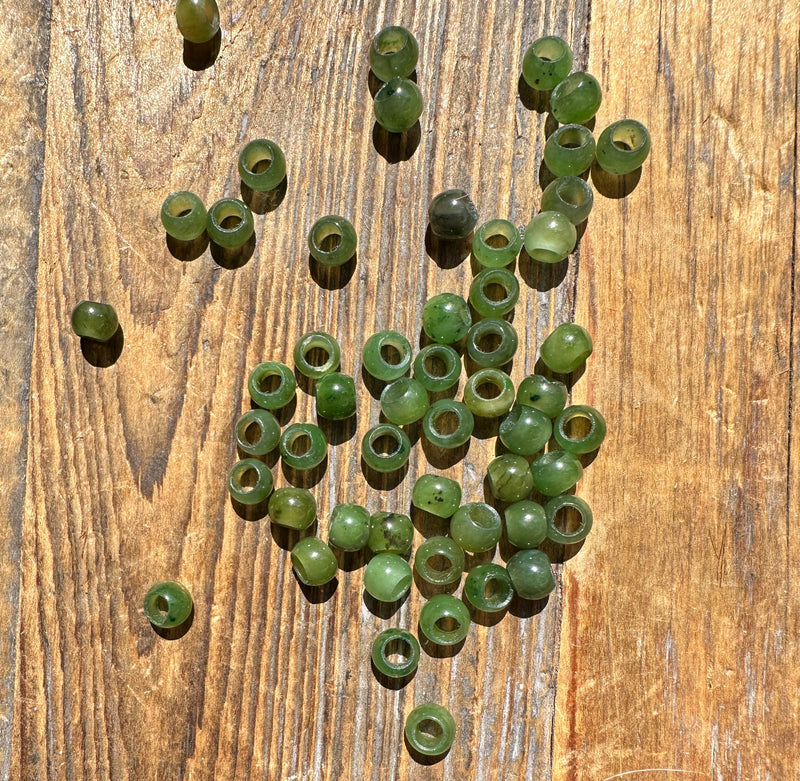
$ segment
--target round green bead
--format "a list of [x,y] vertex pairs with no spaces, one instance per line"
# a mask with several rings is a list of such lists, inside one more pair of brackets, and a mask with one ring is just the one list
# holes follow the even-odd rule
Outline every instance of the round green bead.
[[461,374],[462,365],[460,356],[451,346],[442,344],[433,344],[427,346],[420,351],[414,360],[413,367],[413,375],[429,392],[434,393],[446,391],[458,382]]
[[385,473],[396,471],[404,467],[410,457],[411,445],[410,440],[403,430],[392,424],[380,424],[367,431],[362,440],[362,445],[361,449],[362,457],[367,466],[378,472]]
[[501,317],[511,311],[519,300],[520,290],[519,283],[515,275],[506,269],[502,268],[487,268],[476,275],[470,286],[469,297],[470,302],[477,313],[483,317]]
[[373,553],[395,553],[401,555],[407,554],[411,549],[414,532],[412,521],[407,515],[388,511],[380,511],[371,515],[369,533],[367,545]]
[[163,581],[153,585],[146,594],[144,600],[144,611],[145,615],[152,625],[164,629],[169,629],[177,627],[185,623],[192,614],[193,602],[191,595],[186,587],[175,581]]
[[649,155],[651,144],[649,132],[644,125],[635,120],[626,119],[615,122],[602,131],[598,140],[596,153],[598,165],[610,173],[618,175],[624,175],[633,171],[640,167]]
[[387,419],[396,425],[407,425],[420,419],[425,413],[429,406],[429,402],[427,392],[422,384],[412,378],[400,378],[385,387],[381,395],[380,403],[382,412]]
[[300,373],[309,378],[318,380],[339,368],[341,355],[340,346],[333,336],[323,331],[313,331],[305,334],[296,342],[293,355],[296,368]]
[[487,268],[499,268],[504,267],[512,263],[519,253],[522,246],[522,236],[516,226],[508,220],[502,219],[493,219],[482,224],[474,234],[472,249],[476,260],[483,266]]
[[544,160],[547,167],[555,176],[561,177],[581,174],[590,167],[595,157],[596,142],[590,130],[583,125],[575,124],[569,124],[558,128],[550,136],[545,144],[544,155]]
[[549,496],[557,496],[567,491],[579,481],[583,473],[582,465],[574,454],[561,450],[557,450],[546,453],[534,461],[530,467],[535,488],[542,494]]
[[507,502],[518,502],[528,497],[533,491],[534,483],[529,464],[523,456],[512,454],[503,454],[492,460],[488,466],[488,478],[493,495],[499,500]]
[[443,755],[451,748],[456,732],[456,727],[454,719],[448,710],[440,705],[432,703],[425,703],[413,709],[406,720],[404,732],[406,739],[413,750],[421,755],[434,757]]
[[178,0],[175,9],[176,20],[181,34],[189,42],[199,44],[210,40],[218,33],[220,26],[219,10],[215,0]]
[[513,384],[509,376],[500,370],[488,367],[477,372],[468,379],[464,389],[464,401],[475,416],[487,418],[499,417],[509,411],[514,402],[515,392]]
[[370,514],[365,508],[357,504],[347,503],[335,506],[332,511],[329,522],[329,543],[344,551],[357,551],[363,549],[366,545],[369,537],[370,527]]
[[242,181],[253,190],[259,192],[267,192],[277,187],[286,176],[286,161],[282,151],[275,142],[267,139],[255,139],[247,144],[239,155],[238,168]]
[[441,192],[430,201],[428,212],[431,231],[437,237],[445,239],[466,239],[473,231],[478,221],[478,213],[474,204],[465,191],[460,189],[451,189]]
[[296,530],[304,530],[313,524],[316,518],[317,505],[313,495],[308,489],[293,487],[283,487],[276,490],[269,499],[268,512],[272,522],[277,525]]
[[[567,408],[559,415],[554,424],[554,436],[561,449],[577,454],[589,453],[597,449],[604,440],[606,433],[606,424],[605,420],[599,411],[589,405],[575,405]],[[574,424],[578,421],[578,427]]]
[[311,470],[323,462],[327,454],[327,440],[325,434],[318,426],[308,423],[295,423],[288,426],[283,432],[280,439],[279,446],[281,457],[286,465],[296,470]]
[[534,374],[528,376],[521,382],[517,391],[517,403],[542,411],[549,418],[555,418],[564,409],[567,399],[567,389],[564,383],[557,380],[552,380],[542,375]]
[[559,262],[568,256],[574,248],[577,240],[577,232],[575,227],[564,214],[556,211],[544,211],[535,216],[527,226],[524,237],[525,248],[531,258],[544,263],[555,263]]
[[431,340],[443,344],[451,344],[459,341],[465,336],[472,324],[472,318],[466,301],[459,295],[452,293],[443,293],[434,296],[427,301],[423,308],[422,317],[423,329]]
[[394,553],[379,553],[370,560],[365,569],[364,576],[364,588],[376,600],[389,603],[399,600],[408,593],[413,579],[411,567],[405,559]]
[[504,516],[507,535],[509,542],[516,547],[522,549],[534,549],[547,537],[547,520],[544,508],[539,504],[530,500],[523,500],[510,505],[505,509]]
[[338,372],[334,372],[319,379],[315,388],[316,407],[318,415],[329,420],[343,420],[351,417],[357,411],[356,394],[354,381],[352,377]]
[[495,508],[485,503],[479,502],[472,502],[462,506],[456,511],[451,520],[450,531],[452,538],[466,551],[473,553],[483,552],[491,549],[499,542],[502,532],[502,522],[499,514]]
[[463,549],[452,539],[441,536],[434,536],[425,541],[417,548],[414,558],[414,568],[422,580],[430,585],[443,586],[457,583],[460,578],[465,566],[465,558]]
[[107,342],[115,335],[119,327],[118,317],[113,307],[108,304],[91,301],[81,301],[73,310],[71,316],[71,322],[73,330],[78,336],[101,342]]
[[569,46],[562,38],[555,36],[547,36],[538,39],[528,48],[524,56],[522,70],[523,78],[532,89],[543,91],[551,90],[558,84],[567,77],[572,67],[573,55]]
[[299,580],[307,586],[320,586],[329,582],[336,574],[338,566],[334,553],[324,541],[316,537],[306,537],[299,540],[293,547],[291,551],[291,560],[294,571]]
[[[371,655],[374,666],[382,674],[393,679],[402,679],[414,673],[418,666],[420,655],[420,646],[418,641],[410,632],[397,628],[389,628],[380,633],[373,642]],[[396,656],[400,656],[399,660],[392,659]]]
[[438,475],[426,474],[417,479],[412,490],[412,503],[415,507],[428,512],[441,518],[450,518],[460,505],[462,494],[461,486],[455,481]]
[[418,59],[419,50],[417,41],[411,32],[402,26],[388,26],[380,31],[372,40],[369,56],[371,70],[380,81],[387,82],[396,77],[409,77],[415,69]]
[[451,399],[442,399],[431,405],[424,415],[422,425],[425,436],[431,444],[444,449],[451,449],[459,447],[469,440],[474,428],[474,418],[472,413],[465,404]]
[[577,225],[586,220],[591,211],[593,204],[593,192],[590,185],[583,179],[577,176],[562,176],[550,183],[545,189],[542,195],[541,204],[542,211],[554,211],[563,214],[573,225]]
[[463,602],[449,594],[439,594],[434,596],[424,604],[420,612],[419,623],[420,629],[426,638],[432,643],[443,646],[450,646],[458,644],[465,639],[471,622],[469,610]]
[[514,406],[499,426],[499,436],[502,443],[513,453],[520,455],[532,455],[542,450],[550,439],[553,431],[552,421],[542,412],[534,408],[519,404]]
[[[571,544],[579,542],[586,538],[591,530],[593,522],[593,513],[587,502],[579,497],[567,494],[555,497],[546,504],[545,511],[547,522],[547,537],[553,542],[563,544]],[[559,513],[566,508],[567,510],[566,517],[560,516]],[[575,510],[574,514],[568,510]],[[576,521],[575,514],[578,516]]]
[[244,505],[255,505],[267,499],[273,488],[273,476],[266,464],[258,459],[248,458],[240,461],[229,471],[228,482],[229,492],[234,500]]
[[478,610],[488,613],[500,612],[509,606],[514,596],[514,589],[510,578],[505,568],[493,563],[486,563],[474,567],[468,574],[465,580],[463,592],[471,604]]
[[266,362],[257,366],[251,373],[248,380],[248,388],[251,398],[259,407],[270,410],[275,410],[283,408],[295,398],[296,382],[294,375],[289,367],[279,362]]
[[187,191],[178,191],[167,196],[162,205],[160,215],[162,224],[169,236],[181,241],[191,241],[203,235],[206,229],[207,219],[207,212],[201,199],[194,193]]
[[477,366],[490,368],[504,365],[512,359],[518,347],[518,337],[516,331],[510,323],[503,319],[490,317],[482,320],[473,325],[467,335],[466,342],[467,353]]
[[593,351],[593,345],[591,337],[587,331],[579,325],[572,323],[566,323],[557,327],[543,342],[540,349],[540,356],[544,363],[554,372],[561,374],[568,374],[580,368]]
[[254,219],[251,211],[242,201],[232,198],[226,198],[218,201],[209,208],[207,215],[206,230],[209,237],[218,246],[231,249],[241,247],[250,239],[254,232]]
[[252,456],[264,455],[275,449],[279,443],[281,431],[279,423],[271,413],[263,409],[256,409],[247,412],[239,418],[235,426],[235,435],[238,447],[243,452]]
[[412,359],[412,348],[407,339],[401,334],[392,330],[384,330],[370,336],[364,346],[362,353],[362,364],[369,374],[379,380],[386,382],[391,382],[404,376],[410,368]]
[[378,124],[391,133],[401,133],[413,127],[422,114],[424,106],[422,94],[418,86],[411,80],[401,77],[394,77],[382,86],[375,95],[373,103],[374,114]]
[[507,563],[507,571],[515,590],[520,597],[531,600],[544,598],[555,589],[555,581],[549,559],[546,554],[538,550],[521,550],[512,556]]
[[577,71],[568,76],[554,87],[550,99],[550,106],[553,117],[561,124],[582,124],[587,122],[598,112],[602,99],[602,92],[599,84],[595,78],[587,72]]
[[340,266],[348,262],[355,254],[357,247],[357,237],[354,227],[346,218],[336,215],[329,215],[321,218],[314,223],[308,235],[308,244],[310,253],[320,265],[332,267]]

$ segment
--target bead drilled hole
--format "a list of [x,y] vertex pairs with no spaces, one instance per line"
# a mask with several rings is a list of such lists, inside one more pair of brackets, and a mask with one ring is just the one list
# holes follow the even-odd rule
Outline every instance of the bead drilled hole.
[[383,657],[391,666],[400,667],[407,663],[412,654],[412,649],[410,643],[405,639],[401,637],[395,637],[386,644],[383,649]]
[[560,42],[553,40],[545,40],[534,43],[534,54],[541,60],[549,62],[560,60],[564,55],[564,50],[563,46]]
[[483,286],[482,290],[485,298],[490,301],[499,303],[507,300],[510,296],[510,290],[503,284],[495,281],[491,281]]
[[579,414],[569,418],[561,427],[562,433],[566,438],[576,442],[584,440],[592,433],[593,423],[589,417],[584,415]]
[[376,50],[383,55],[395,54],[403,50],[407,44],[407,39],[405,35],[399,31],[392,30],[380,34],[376,41]]
[[442,632],[450,633],[456,631],[460,628],[460,624],[453,616],[443,616],[435,621],[435,627]]
[[384,433],[378,436],[370,442],[370,446],[373,452],[378,456],[389,457],[399,453],[401,449],[401,444],[396,437],[390,434]]
[[484,529],[492,529],[494,526],[494,516],[484,507],[478,506],[470,508],[469,516],[473,523],[477,526]]
[[449,557],[443,554],[436,554],[427,559],[427,567],[435,572],[440,573],[448,572],[453,566],[452,562]]
[[644,138],[639,129],[636,125],[623,124],[616,127],[612,134],[611,142],[615,148],[621,151],[628,152],[640,149],[644,143]]
[[458,414],[450,409],[446,409],[436,414],[432,421],[432,427],[436,433],[442,436],[448,436],[453,434],[457,431],[460,421]]
[[166,210],[169,215],[176,218],[182,218],[188,216],[193,210],[194,203],[187,197],[181,195],[170,200],[167,205]]
[[501,394],[501,387],[490,380],[484,380],[475,387],[475,394],[480,398],[486,400],[490,400],[498,398]]
[[334,225],[324,225],[316,230],[314,236],[314,242],[321,251],[327,253],[332,252],[342,243],[342,235],[340,229]]
[[566,149],[578,149],[588,145],[588,138],[586,133],[576,128],[568,128],[559,134],[556,140],[559,146]]
[[488,354],[495,352],[502,344],[502,335],[496,331],[486,331],[480,334],[474,345],[483,353]]
[[311,438],[305,433],[300,433],[290,440],[288,449],[293,455],[300,457],[309,453],[311,449]]
[[571,536],[579,532],[584,527],[584,520],[583,516],[578,509],[570,505],[565,505],[558,510],[553,520],[553,526],[560,532],[565,535]]
[[268,149],[258,149],[249,153],[245,161],[245,166],[252,174],[260,174],[265,172],[273,165],[273,158]]
[[504,249],[510,244],[509,237],[499,233],[495,233],[490,235],[484,239],[484,243],[489,247],[493,249]]
[[380,352],[380,356],[385,363],[391,366],[397,366],[402,362],[403,354],[399,348],[393,344],[389,343],[385,343],[381,345]]
[[263,435],[263,430],[261,424],[256,421],[252,421],[244,428],[243,436],[244,440],[250,445],[256,445],[261,439]]
[[253,490],[257,484],[259,476],[257,470],[251,467],[249,467],[237,474],[237,480],[240,490],[247,493]]
[[428,745],[434,745],[440,741],[443,735],[443,730],[440,724],[436,721],[427,717],[421,721],[417,728],[418,735],[422,742]]
[[557,195],[562,201],[570,205],[578,207],[586,203],[588,199],[586,191],[582,188],[575,186],[570,182],[559,181],[557,185]]
[[162,595],[158,595],[155,602],[155,606],[158,611],[164,616],[168,615],[169,609],[169,604],[166,598]]
[[271,373],[260,376],[257,383],[258,390],[262,393],[267,394],[275,393],[281,386],[283,382],[281,376],[276,373]]
[[440,378],[445,377],[448,373],[448,366],[445,360],[437,354],[427,355],[424,361],[424,369],[428,375],[434,378]]
[[318,368],[324,366],[330,359],[330,353],[326,348],[318,345],[311,345],[304,351],[303,356],[306,363],[310,366]]
[[490,578],[485,583],[483,595],[486,602],[490,604],[503,601],[507,595],[508,590],[506,584],[495,578]]

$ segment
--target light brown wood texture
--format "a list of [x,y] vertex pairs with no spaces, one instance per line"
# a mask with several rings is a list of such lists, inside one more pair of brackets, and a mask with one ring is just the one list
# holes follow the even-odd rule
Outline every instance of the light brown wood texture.
[[[799,777],[800,674],[797,534],[800,426],[794,372],[799,344],[796,291],[798,11],[786,3],[526,2],[224,2],[221,53],[205,72],[186,69],[170,3],[99,0],[42,7],[24,0],[5,11],[6,54],[0,64],[3,130],[11,141],[0,174],[7,214],[2,235],[2,409],[0,566],[7,589],[0,619],[0,777],[16,779],[628,779],[632,781],[793,779]],[[248,370],[267,358],[290,362],[293,341],[307,329],[329,329],[343,344],[343,370],[356,376],[360,407],[354,435],[330,449],[326,473],[314,487],[323,537],[330,508],[342,500],[407,511],[415,476],[438,470],[464,483],[464,500],[480,500],[494,438],[474,438],[465,459],[439,470],[429,465],[418,442],[406,478],[386,490],[366,482],[360,463],[360,438],[380,412],[362,381],[359,348],[372,332],[390,326],[418,342],[422,304],[436,292],[469,290],[470,260],[443,269],[426,252],[427,203],[440,189],[458,185],[471,193],[483,219],[502,215],[523,226],[538,205],[545,118],[521,103],[517,85],[525,47],[544,32],[562,34],[605,90],[597,130],[625,115],[641,119],[651,130],[654,148],[638,186],[625,200],[600,197],[565,275],[521,258],[517,271],[523,291],[513,319],[522,343],[511,374],[516,382],[534,369],[539,342],[558,322],[579,321],[594,334],[595,351],[571,396],[601,408],[609,424],[608,440],[578,487],[595,510],[595,529],[575,557],[556,565],[557,589],[539,610],[518,606],[493,627],[474,624],[462,650],[452,658],[423,657],[416,678],[397,692],[380,686],[369,665],[369,645],[378,630],[395,624],[415,629],[423,597],[416,591],[390,619],[374,615],[362,599],[362,570],[343,571],[325,600],[300,588],[291,572],[286,536],[234,512],[224,479],[236,457],[232,425],[247,407]],[[236,269],[219,266],[208,252],[186,263],[170,255],[158,217],[161,201],[174,189],[194,189],[207,203],[239,192],[236,156],[249,138],[273,138],[288,156],[288,193],[278,209],[258,217],[253,259]],[[367,75],[370,37],[389,22],[407,25],[421,43],[417,77],[426,100],[418,147],[408,160],[389,162],[377,151]],[[356,272],[342,288],[327,289],[312,278],[304,237],[314,220],[329,212],[351,217],[360,239]],[[124,348],[116,364],[99,369],[87,361],[68,325],[71,308],[84,297],[113,303],[124,328]],[[459,728],[446,759],[429,767],[413,761],[403,743],[402,722],[414,704],[428,699],[449,705]],[[142,615],[142,597],[154,580],[182,580],[195,597],[195,621],[183,638],[165,641]],[[313,398],[300,390],[294,420],[314,420]],[[288,484],[278,463],[275,484]]]

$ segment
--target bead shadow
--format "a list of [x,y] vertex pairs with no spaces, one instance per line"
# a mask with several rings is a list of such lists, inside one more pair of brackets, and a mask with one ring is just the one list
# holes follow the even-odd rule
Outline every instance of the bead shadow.
[[[453,594],[459,586],[461,581],[461,577],[453,583],[445,584],[436,584],[430,583],[422,578],[419,574],[416,569],[413,569],[413,575],[414,583],[418,591],[426,600],[441,594]],[[420,631],[419,638],[421,643],[423,636]]]
[[431,443],[424,435],[420,440],[422,449],[429,464],[438,469],[443,470],[453,466],[464,458],[468,453],[471,441],[471,437],[464,443],[456,448],[448,449],[439,447]]
[[195,616],[195,609],[193,604],[191,610],[189,617],[179,626],[167,628],[159,627],[151,624],[153,631],[163,639],[169,641],[179,640],[187,634],[193,624]]
[[402,468],[389,472],[379,472],[373,469],[366,463],[362,457],[360,460],[361,469],[368,483],[373,489],[385,491],[390,490],[396,487],[401,483],[408,471],[408,461]]
[[547,292],[559,286],[566,276],[569,265],[569,257],[554,264],[541,263],[532,259],[523,247],[519,257],[519,272],[522,279],[529,288],[535,289],[539,292]]
[[450,520],[435,515],[412,504],[409,511],[409,516],[414,526],[425,539],[435,536],[447,536],[449,531]]
[[254,505],[248,505],[241,503],[232,496],[230,498],[231,504],[234,510],[239,517],[246,521],[257,521],[262,519],[267,515],[268,503],[268,498]]
[[254,455],[244,452],[237,444],[237,457],[239,460],[251,458],[259,460],[266,464],[271,469],[277,464],[279,457],[279,452],[277,447],[263,455]]
[[482,564],[492,563],[496,546],[492,546],[489,550],[475,553],[464,551],[465,561],[464,568],[464,572],[467,573],[472,569]]
[[482,440],[497,437],[499,432],[500,417],[487,418],[475,415],[474,420],[475,423],[472,435],[474,438]]
[[275,544],[282,549],[289,552],[299,540],[309,536],[316,536],[319,522],[315,519],[313,523],[305,529],[301,530],[270,523],[270,533]]
[[554,372],[545,364],[543,360],[539,356],[534,366],[534,373],[542,375],[550,379],[555,379],[565,384],[565,385],[570,392],[574,385],[584,374],[586,370],[586,362],[573,372],[569,374],[561,374]]
[[581,464],[584,469],[591,465],[597,457],[600,451],[600,445],[592,451],[582,454],[576,455]]
[[287,190],[288,182],[286,175],[281,182],[273,189],[266,191],[255,191],[242,180],[240,188],[243,201],[253,213],[261,215],[271,212],[277,209],[284,200]]
[[600,167],[595,160],[591,168],[592,182],[597,192],[608,198],[619,199],[626,197],[637,187],[641,177],[642,170],[641,166],[628,174],[622,175],[611,174]]
[[389,690],[396,691],[405,687],[416,676],[416,669],[407,675],[400,678],[392,678],[386,675],[376,668],[374,662],[370,659],[373,675],[381,686]]
[[521,73],[518,82],[518,94],[523,105],[526,109],[542,114],[549,111],[551,90],[536,90],[529,85]]
[[425,247],[427,255],[442,269],[453,269],[462,263],[471,253],[473,235],[471,234],[464,239],[444,239],[436,236],[433,232],[429,223],[425,235]]
[[337,446],[352,439],[357,429],[357,412],[347,418],[340,420],[330,420],[317,414],[317,424],[325,435],[330,445]]
[[309,586],[303,583],[297,578],[295,573],[296,581],[308,602],[315,604],[321,604],[330,600],[335,593],[338,586],[338,578],[334,577],[331,581],[321,586]]
[[326,290],[336,290],[344,288],[349,282],[353,276],[357,265],[357,251],[350,260],[339,266],[327,266],[321,263],[309,253],[308,258],[309,271],[312,278],[317,285]]
[[399,599],[389,603],[377,600],[364,589],[362,595],[362,601],[365,607],[375,616],[385,620],[390,618],[396,614],[402,606],[409,598],[410,594],[410,590],[404,596]]
[[124,334],[122,326],[120,324],[113,336],[107,342],[102,342],[86,337],[81,337],[80,342],[81,351],[85,360],[91,365],[97,368],[107,368],[113,365],[119,358],[124,345]]
[[465,644],[466,638],[451,646],[444,646],[431,642],[424,634],[418,624],[417,633],[421,648],[429,657],[440,659],[451,658],[457,655],[461,651]]
[[545,539],[538,547],[546,554],[552,563],[563,563],[577,555],[583,546],[585,539],[579,542],[567,544],[556,543],[549,539]]
[[361,374],[363,383],[374,400],[379,400],[382,392],[389,383],[374,377],[368,371],[362,364]]
[[198,237],[189,241],[184,241],[173,237],[165,233],[165,238],[167,247],[171,255],[178,260],[185,262],[193,261],[202,255],[208,247],[209,243],[209,239],[205,231]]
[[337,561],[339,570],[346,572],[351,572],[359,569],[365,566],[370,557],[370,553],[369,549],[365,548],[355,551],[345,551],[330,543],[330,547]]
[[211,256],[218,265],[229,270],[234,270],[243,267],[252,257],[254,253],[256,242],[256,236],[255,231],[241,247],[231,248],[226,248],[219,245],[212,241],[210,245]]
[[482,626],[489,627],[496,625],[503,619],[508,611],[507,608],[500,611],[492,612],[483,611],[478,609],[462,594],[461,599],[470,612],[470,616],[472,621]]
[[543,158],[540,164],[538,178],[539,184],[542,191],[546,190],[546,187],[558,178],[548,168]]
[[427,766],[431,766],[444,760],[450,752],[449,748],[441,754],[434,756],[425,755],[416,750],[409,742],[404,733],[404,741],[406,749],[413,761],[420,765]]
[[308,470],[299,470],[292,467],[282,461],[282,471],[285,478],[292,486],[306,488],[310,488],[318,484],[322,479],[327,469],[328,461],[327,452],[322,462],[312,469]]
[[533,600],[522,599],[518,594],[515,594],[508,608],[508,612],[512,615],[518,618],[530,618],[542,612],[548,604],[549,599],[549,595],[543,599]]
[[210,40],[203,43],[194,43],[185,39],[183,43],[183,61],[185,66],[191,70],[196,71],[202,71],[212,66],[218,57],[221,45],[222,30],[220,28]]
[[[270,410],[283,428],[293,417],[297,407],[297,396],[295,394],[287,405],[277,410]],[[254,410],[262,409],[251,397],[250,404],[250,408]]]
[[409,161],[419,147],[421,139],[421,127],[419,119],[411,128],[401,133],[390,132],[375,122],[372,132],[372,142],[376,152],[390,164]]

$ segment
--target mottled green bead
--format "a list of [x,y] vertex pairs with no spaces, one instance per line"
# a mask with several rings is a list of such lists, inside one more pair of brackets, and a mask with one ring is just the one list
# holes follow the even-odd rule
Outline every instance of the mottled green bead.
[[209,208],[207,215],[206,230],[209,237],[214,243],[221,247],[232,249],[241,247],[250,239],[254,232],[254,219],[251,211],[242,201],[232,198],[226,198],[218,201]]
[[602,131],[598,140],[596,153],[598,165],[610,173],[618,175],[624,175],[633,171],[640,167],[648,157],[651,145],[649,132],[644,125],[635,120],[626,119],[615,122]]
[[389,628],[380,633],[373,642],[371,654],[372,660],[377,671],[392,679],[402,679],[414,673],[418,666],[420,655],[420,646],[418,641],[410,632],[397,628]]
[[417,479],[412,490],[412,504],[420,509],[442,518],[450,518],[460,505],[462,493],[461,486],[455,481],[448,478],[436,475],[428,474]]
[[566,78],[572,68],[573,55],[569,46],[562,38],[555,36],[547,36],[538,39],[528,48],[524,56],[522,70],[523,78],[532,89],[543,91],[549,91]]
[[407,425],[420,419],[425,413],[429,406],[429,401],[427,392],[423,385],[413,378],[400,378],[385,387],[380,398],[381,409],[387,420],[396,425]]
[[493,563],[485,563],[474,567],[468,574],[465,580],[463,592],[467,599],[477,610],[488,613],[500,612],[509,606],[514,596],[514,589],[510,578],[505,568]]
[[413,375],[429,392],[436,393],[445,391],[456,385],[461,375],[462,365],[460,356],[451,346],[442,344],[433,344],[427,346],[420,351],[414,360],[413,367]]
[[502,268],[487,268],[475,276],[470,286],[469,297],[470,302],[477,313],[483,317],[501,317],[511,311],[519,300],[520,290],[519,283],[515,275],[506,269]]
[[534,408],[519,404],[514,406],[499,426],[499,436],[501,441],[512,453],[520,455],[532,455],[542,450],[550,439],[553,429],[552,421],[542,412]]
[[593,204],[593,192],[590,185],[583,179],[577,176],[562,176],[550,183],[545,189],[542,195],[541,204],[542,211],[554,211],[563,214],[573,225],[577,225],[586,220],[591,211]]
[[228,478],[228,488],[233,499],[244,505],[255,505],[267,499],[273,488],[273,476],[267,465],[258,459],[248,458],[240,461],[230,470]]
[[440,705],[432,703],[425,703],[416,707],[408,716],[405,724],[404,733],[410,747],[416,752],[422,755],[434,757],[443,755],[451,748],[456,732],[456,727],[454,719],[448,710]]
[[73,310],[71,316],[71,322],[73,330],[78,336],[101,342],[107,342],[115,335],[119,327],[118,317],[113,307],[108,304],[91,301],[81,301]]
[[555,418],[564,409],[567,399],[567,389],[564,383],[550,379],[542,375],[534,374],[528,376],[522,380],[517,391],[517,401],[521,404],[541,411],[549,418]]
[[259,365],[252,371],[248,380],[248,391],[253,401],[262,408],[270,410],[282,409],[294,399],[296,390],[296,381],[294,375],[289,367],[279,362],[266,362]]
[[348,503],[336,505],[333,509],[329,521],[328,531],[330,544],[344,551],[357,551],[363,549],[366,545],[369,537],[370,527],[370,514],[365,508],[357,504]]
[[487,368],[477,372],[468,379],[464,389],[464,401],[475,416],[487,418],[499,417],[509,411],[514,402],[515,394],[513,383],[507,374],[497,369]]
[[238,447],[244,453],[254,456],[264,455],[275,449],[279,443],[281,431],[279,423],[271,413],[263,409],[255,409],[247,412],[239,418],[235,426],[235,435]]
[[291,551],[291,560],[294,571],[298,579],[307,586],[321,586],[333,579],[338,569],[337,561],[333,552],[325,542],[317,537],[306,537],[299,540],[293,547]]
[[423,329],[431,340],[443,344],[452,344],[457,342],[465,336],[472,324],[472,318],[466,301],[459,295],[452,293],[443,293],[434,296],[427,301],[423,308],[422,317]]
[[451,518],[450,533],[454,541],[467,552],[477,553],[489,550],[499,542],[502,531],[502,522],[499,514],[495,508],[485,503],[479,502],[471,502],[460,507]]
[[417,42],[413,34],[405,28],[400,26],[388,26],[380,31],[372,40],[369,56],[371,70],[380,81],[387,82],[396,77],[407,77],[411,75],[416,67],[419,51]]
[[544,211],[535,216],[527,226],[524,237],[525,248],[531,258],[544,263],[555,263],[559,262],[568,256],[574,248],[577,240],[577,232],[575,227],[565,215],[556,211]]
[[355,254],[357,247],[357,235],[351,222],[345,218],[337,215],[327,215],[316,221],[309,232],[308,239],[309,251],[316,261],[323,266],[333,267],[340,266],[348,262]]
[[295,487],[283,487],[276,490],[269,499],[268,510],[271,521],[277,525],[296,530],[304,530],[313,524],[316,518],[317,505],[313,495],[307,489]]
[[297,370],[306,377],[317,380],[339,368],[341,355],[340,346],[333,336],[323,331],[313,331],[305,334],[299,338],[294,347],[293,357]]
[[482,224],[475,233],[472,246],[473,253],[478,263],[487,268],[499,268],[507,266],[515,260],[522,247],[522,237],[517,227],[509,221],[504,219],[493,219]]
[[188,620],[192,613],[193,607],[193,600],[187,588],[176,581],[163,581],[153,585],[144,597],[144,613],[152,625],[162,629],[169,629],[181,626]]
[[438,594],[427,601],[423,606],[420,612],[419,622],[420,630],[431,643],[443,646],[450,646],[458,644],[465,639],[471,622],[469,610],[463,602],[449,594]]
[[606,424],[605,420],[599,411],[589,405],[575,405],[569,407],[562,412],[554,422],[554,436],[561,449],[577,454],[589,453],[597,449],[604,440],[606,433]]
[[380,511],[371,515],[369,534],[367,544],[372,553],[395,553],[400,555],[407,554],[411,549],[414,531],[412,522],[408,515],[387,511]]
[[582,124],[588,122],[597,112],[602,102],[602,92],[599,84],[595,78],[587,72],[577,71],[568,76],[554,87],[550,99],[550,107],[553,117],[561,124],[569,124],[573,123]]
[[422,114],[424,106],[422,94],[418,86],[411,80],[401,77],[394,77],[381,87],[375,95],[373,103],[374,114],[378,124],[391,133],[401,133],[413,127]]
[[187,191],[178,191],[167,196],[162,205],[160,215],[162,224],[169,236],[181,241],[191,241],[198,238],[206,231],[207,217],[207,212],[201,199],[194,193]]
[[327,454],[327,440],[325,434],[318,426],[308,423],[295,423],[290,425],[284,430],[279,443],[279,448],[282,460],[288,466],[296,470],[311,470],[323,462]]
[[213,38],[219,30],[220,26],[219,10],[215,0],[177,0],[175,10],[176,20],[181,34],[187,41],[198,44],[207,42]]
[[567,494],[555,497],[548,502],[545,507],[545,512],[547,520],[547,536],[552,542],[563,544],[571,544],[579,542],[586,538],[591,530],[593,522],[593,513],[587,502],[579,497]]
[[338,372],[334,372],[319,379],[315,388],[316,407],[318,415],[329,420],[343,420],[351,417],[357,411],[356,394],[354,381],[352,377]]
[[552,174],[559,177],[581,174],[590,167],[595,157],[596,142],[590,130],[583,125],[569,124],[558,128],[550,136],[545,144],[544,155],[545,164]]
[[509,362],[516,352],[518,345],[518,337],[516,331],[510,323],[500,318],[486,318],[472,325],[467,335],[466,346],[468,355],[477,366],[488,368],[501,366]]
[[555,589],[555,581],[550,562],[546,554],[538,550],[521,550],[512,556],[507,563],[506,568],[515,590],[520,597],[531,600],[544,598]]
[[567,491],[579,481],[583,473],[582,465],[574,454],[561,450],[548,452],[537,459],[531,464],[531,472],[535,488],[542,494],[549,496],[556,496]]
[[364,461],[370,468],[378,472],[385,473],[392,472],[403,468],[409,459],[411,448],[410,440],[404,431],[395,425],[391,424],[380,424],[367,431],[362,440],[361,454]]
[[452,539],[442,536],[434,536],[425,541],[417,548],[414,558],[414,568],[422,580],[430,585],[443,586],[457,583],[463,572],[465,564],[464,550]]
[[492,460],[487,469],[490,486],[494,497],[504,502],[518,502],[528,497],[533,489],[534,483],[529,464],[523,456],[512,454],[503,454]]
[[572,323],[566,323],[557,327],[543,342],[540,349],[540,355],[543,362],[554,372],[561,374],[568,374],[580,368],[593,351],[593,343],[590,335],[582,326]]
[[430,228],[435,236],[445,239],[466,239],[473,231],[478,221],[478,212],[473,202],[464,190],[458,189],[450,189],[440,193],[431,200],[428,211]]
[[277,187],[286,176],[286,162],[283,152],[275,142],[267,139],[255,139],[247,144],[240,154],[238,161],[238,169],[242,181],[253,190],[259,192],[267,192]]
[[443,399],[432,404],[423,417],[423,430],[426,438],[431,444],[444,449],[451,449],[459,447],[469,440],[474,429],[474,418],[472,413],[465,404],[451,399]]
[[362,352],[362,364],[369,374],[379,380],[386,382],[391,382],[404,376],[410,368],[412,359],[412,349],[408,340],[401,334],[392,330],[384,330],[374,334],[367,339]]
[[366,566],[364,574],[364,588],[376,600],[389,603],[399,600],[408,593],[413,579],[411,567],[405,559],[395,553],[381,553],[374,556]]
[[507,535],[509,542],[516,547],[522,549],[534,549],[547,537],[547,520],[544,508],[539,504],[530,500],[523,500],[510,505],[505,509],[504,516]]

